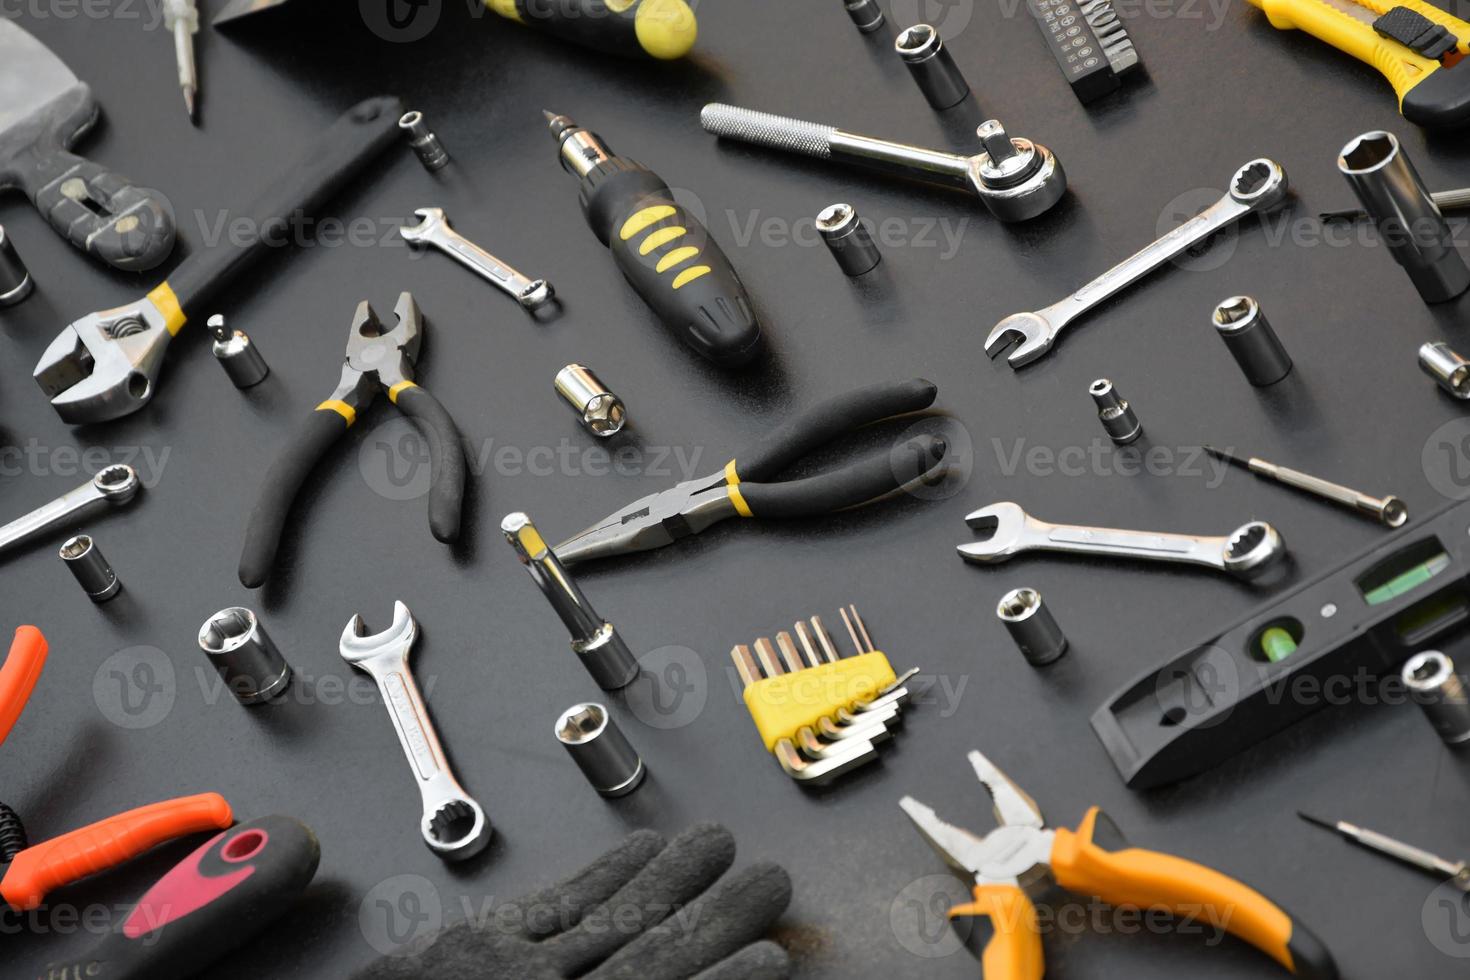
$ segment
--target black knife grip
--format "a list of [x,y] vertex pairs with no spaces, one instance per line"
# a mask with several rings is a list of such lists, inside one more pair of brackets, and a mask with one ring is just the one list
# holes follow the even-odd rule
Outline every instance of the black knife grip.
[[255,204],[245,211],[247,235],[239,240],[222,239],[193,253],[167,280],[187,318],[201,314],[200,306],[266,249],[284,247],[293,243],[292,224],[301,217],[318,218],[314,213],[398,137],[397,122],[402,113],[402,103],[395,97],[377,97],[358,104],[316,137],[298,163],[271,183]]

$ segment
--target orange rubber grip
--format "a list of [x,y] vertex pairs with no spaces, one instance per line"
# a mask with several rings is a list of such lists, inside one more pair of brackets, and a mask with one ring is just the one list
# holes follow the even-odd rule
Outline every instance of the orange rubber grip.
[[26,911],[41,905],[49,891],[129,861],[162,843],[194,833],[227,829],[234,823],[230,804],[218,793],[207,793],[148,805],[99,822],[26,849],[15,857],[0,883],[0,896],[17,910]]
[[949,912],[950,920],[972,916],[989,918],[994,933],[986,944],[982,956],[982,975],[985,980],[1042,980],[1045,971],[1043,949],[1036,909],[1029,897],[1016,885],[978,885],[973,892],[974,904],[953,907]]
[[1111,853],[1092,842],[1100,809],[1090,809],[1076,833],[1057,828],[1051,862],[1056,881],[1064,888],[1118,906],[1167,910],[1173,915],[1207,922],[1257,947],[1295,975],[1316,980],[1332,980],[1339,974],[1331,955],[1315,936],[1300,926],[1287,913],[1253,889],[1213,869],[1176,857],[1131,847]]
[[11,729],[21,715],[42,672],[48,654],[48,645],[41,631],[33,626],[21,626],[16,631],[12,645],[0,673],[0,743],[4,742]]

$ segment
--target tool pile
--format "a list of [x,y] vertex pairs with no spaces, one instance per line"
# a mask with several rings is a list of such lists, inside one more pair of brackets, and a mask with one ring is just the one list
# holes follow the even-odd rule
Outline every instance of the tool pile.
[[[1211,768],[1323,706],[1277,695],[1289,681],[1367,675],[1399,682],[1447,746],[1470,742],[1470,694],[1446,647],[1470,624],[1470,502],[1455,502],[1414,523],[1399,496],[1369,493],[1231,449],[1203,448],[1210,457],[1368,519],[1395,533],[1327,572],[1285,589],[1293,566],[1283,532],[1258,518],[1216,537],[1045,522],[1008,499],[971,511],[960,557],[990,570],[1030,552],[1209,569],[1265,597],[1261,607],[1122,686],[1090,721],[1124,783],[1136,790],[1168,785]],[[673,688],[639,656],[656,637],[627,638],[597,611],[569,569],[664,549],[663,561],[718,561],[718,549],[676,544],[732,518],[829,527],[861,511],[897,523],[921,520],[926,507],[895,507],[949,476],[953,444],[941,435],[912,433],[939,413],[937,384],[902,378],[802,395],[802,407],[709,475],[643,495],[552,547],[524,511],[504,515],[499,530],[567,631],[574,656],[607,703],[562,691],[539,738],[611,808],[658,779],[635,744],[679,737],[650,725],[629,738],[632,688]],[[769,938],[794,889],[785,869],[766,861],[732,874],[735,840],[721,825],[698,824],[671,841],[640,830],[578,874],[524,901],[560,906],[558,925],[443,923],[406,958],[388,957],[359,976],[636,977],[657,980],[783,978],[800,968],[800,943]],[[362,100],[320,131],[245,212],[260,234],[195,250],[138,300],[76,318],[42,353],[32,376],[59,419],[90,441],[100,425],[135,415],[145,426],[169,369],[165,352],[192,319],[206,322],[213,354],[236,389],[258,392],[271,371],[260,346],[216,309],[249,299],[230,289],[292,221],[388,163],[393,146],[435,176],[463,167],[423,114],[390,95]],[[193,977],[286,912],[309,886],[321,857],[316,833],[288,815],[239,823],[223,795],[204,793],[143,807],[33,846],[17,811],[0,803],[0,912],[36,909],[52,891],[120,865],[176,838],[211,833],[84,957],[25,966],[34,976]],[[973,901],[947,913],[981,935],[983,974],[993,980],[1039,980],[1045,971],[1039,907],[1060,889],[1116,906],[1202,916],[1300,978],[1336,979],[1334,956],[1304,924],[1252,888],[1200,864],[1130,846],[1095,806],[1074,830],[1048,826],[1035,802],[978,750],[968,761],[991,798],[999,827],[983,837],[949,823],[909,795],[898,804],[948,865],[974,882]],[[583,219],[661,335],[740,383],[773,367],[775,299],[750,288],[703,218],[667,180],[564,115],[544,109],[530,124],[576,185]],[[985,112],[938,25],[898,24],[891,50],[881,35],[889,17],[875,0],[828,0],[834,21],[845,11],[876,56],[900,62],[935,113],[971,112],[977,145],[955,153],[714,101],[687,115],[711,136],[971,195],[1000,223],[1042,230],[1075,203],[1059,155]],[[323,459],[383,397],[415,423],[431,461],[427,521],[446,565],[473,560],[474,483],[462,425],[416,378],[428,322],[413,293],[372,286],[376,301],[397,294],[391,322],[355,295],[338,382],[274,456],[240,535],[239,585],[260,590],[289,564],[280,544],[325,472]],[[879,761],[903,724],[919,668],[897,672],[851,604],[840,611],[851,655],[814,615],[731,648],[735,692],[781,772],[815,800],[894,791],[887,778],[846,777]],[[20,188],[70,245],[113,270],[145,273],[172,258],[178,233],[170,199],[69,152],[101,115],[93,90],[22,26],[0,21],[0,187]],[[419,790],[418,833],[433,855],[473,875],[493,859],[496,834],[486,809],[460,784],[409,660],[421,628],[405,601],[395,601],[391,624],[377,634],[354,612],[339,636],[340,661],[371,678]],[[1470,124],[1470,97],[1461,88],[1470,24],[1422,4],[1254,0],[1275,28],[1301,28],[1372,64],[1392,80],[1404,119],[1428,128]],[[1062,331],[1247,218],[1290,206],[1286,168],[1265,155],[1239,165],[1219,198],[1053,305],[1004,316],[970,352],[977,367],[1002,354],[1017,373],[1056,351]],[[1446,304],[1470,290],[1470,271],[1442,211],[1470,201],[1464,190],[1431,195],[1395,134],[1373,130],[1345,142],[1335,163],[1363,209],[1324,214],[1326,220],[1370,223],[1426,304]],[[698,19],[687,0],[487,0],[491,30],[528,30],[611,57],[678,62],[695,49]],[[1145,74],[1136,44],[1110,0],[1027,0],[1050,54],[1086,111],[1127,96]],[[108,603],[127,587],[81,520],[135,499],[142,484],[134,467],[120,464],[0,528],[0,557],[64,534],[58,554],[92,603]],[[258,712],[304,682],[251,608],[230,603],[198,628],[198,651],[239,705]],[[454,229],[444,208],[402,202],[401,243],[445,254],[515,301],[537,326],[560,317],[578,293],[572,276],[556,269],[558,284],[522,273]],[[1298,379],[1290,349],[1249,294],[1211,306],[1208,321],[1251,389],[1285,391]],[[572,408],[584,443],[628,438],[641,391],[616,392],[588,365],[573,361],[547,379],[547,399]],[[993,609],[1036,677],[1055,680],[1072,645],[1039,588],[1010,584]],[[856,204],[830,203],[814,225],[847,280],[875,287],[884,255]],[[0,673],[0,742],[9,736],[41,675],[48,648],[40,629],[22,625]],[[161,20],[176,49],[177,79],[191,123],[200,115],[197,0],[164,0]],[[1087,386],[1108,450],[1148,442],[1140,412],[1109,376]],[[1352,824],[1305,819],[1467,887],[1467,867]],[[1419,366],[1453,399],[1470,400],[1470,362],[1442,341],[1418,349]],[[49,292],[0,227],[0,309]],[[306,0],[232,0],[211,22],[216,27],[291,17]],[[755,762],[755,740],[728,733],[751,764],[737,776],[773,805],[794,789]],[[445,321],[434,332],[455,357],[458,324]],[[495,222],[457,213],[477,239]],[[642,910],[626,928],[606,929],[631,904]],[[494,724],[455,738],[497,740]]]

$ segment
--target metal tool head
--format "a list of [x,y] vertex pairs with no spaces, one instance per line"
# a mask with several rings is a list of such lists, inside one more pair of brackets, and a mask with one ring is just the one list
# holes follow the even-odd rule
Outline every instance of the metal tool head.
[[972,512],[966,518],[967,525],[977,532],[989,537],[961,545],[957,549],[962,557],[967,560],[980,562],[999,562],[1015,556],[1028,516],[1026,512],[1015,502],[999,502]]
[[1225,570],[1244,578],[1251,578],[1268,570],[1286,556],[1286,547],[1280,534],[1269,524],[1259,521],[1253,521],[1242,526],[1229,535],[1223,555],[1223,566]]
[[395,601],[393,624],[386,630],[377,634],[368,635],[366,625],[361,616],[356,613],[344,629],[339,642],[339,652],[344,660],[353,665],[362,663],[383,653],[403,651],[412,647],[417,638],[418,630],[417,624],[407,606],[402,601]]
[[404,291],[400,296],[394,309],[396,324],[387,330],[370,304],[366,300],[359,304],[353,318],[346,353],[346,370],[362,376],[376,375],[379,381],[388,387],[401,381],[412,380],[416,360],[422,344],[423,328],[421,313],[412,295]]
[[978,751],[971,751],[967,756],[978,779],[992,797],[994,811],[997,821],[1001,826],[1018,827],[1028,827],[1039,830],[1045,827],[1044,817],[1036,802],[990,760]]
[[63,329],[42,355],[32,375],[64,422],[75,425],[108,421],[138,410],[152,398],[168,343],[172,338],[163,312],[146,297],[131,304],[85,316]]
[[127,464],[110,465],[97,473],[93,480],[93,486],[102,497],[114,503],[124,503],[129,501],[135,496],[141,485],[140,479],[135,469]]
[[1278,163],[1268,158],[1258,158],[1241,166],[1231,178],[1229,194],[1235,201],[1256,211],[1268,210],[1284,202],[1288,192],[1288,179],[1283,167]]
[[429,207],[416,209],[414,213],[421,220],[413,226],[406,225],[399,227],[399,232],[402,238],[414,245],[426,244],[436,228],[448,224],[445,212],[442,208]]
[[0,20],[0,106],[0,134],[80,83],[73,72],[43,44],[11,20]]
[[1006,361],[1013,367],[1020,367],[1044,356],[1054,344],[1058,333],[1057,328],[1040,313],[1024,312],[1007,316],[992,329],[985,342],[985,353],[993,359],[1003,351],[1014,346]]
[[564,541],[553,549],[557,557],[566,564],[601,558],[619,556],[662,547],[708,526],[713,520],[704,518],[705,513],[719,513],[728,503],[724,472],[706,478],[685,482],[663,491],[640,498],[597,524]]

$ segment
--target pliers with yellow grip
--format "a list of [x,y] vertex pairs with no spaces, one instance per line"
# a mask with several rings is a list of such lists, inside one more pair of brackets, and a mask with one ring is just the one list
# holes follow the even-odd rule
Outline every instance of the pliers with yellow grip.
[[1204,920],[1256,946],[1295,976],[1315,980],[1337,980],[1336,962],[1321,942],[1284,911],[1249,887],[1207,867],[1172,856],[1122,845],[1116,848],[1099,843],[1099,837],[1121,840],[1116,828],[1096,806],[1088,811],[1077,831],[1047,828],[1037,804],[981,753],[972,751],[968,756],[978,778],[991,795],[999,828],[982,837],[939,820],[933,809],[908,796],[899,803],[921,833],[954,869],[975,880],[973,903],[950,909],[950,920],[988,918],[991,932],[982,952],[984,980],[1040,980],[1045,972],[1040,926],[1032,895],[1054,883],[1069,891],[1117,906],[1156,909]]
[[1402,116],[1425,128],[1452,128],[1470,123],[1470,68],[1459,65],[1470,49],[1470,24],[1422,0],[1249,0],[1265,12],[1271,24],[1281,30],[1300,29],[1369,64],[1385,76],[1396,91]]

